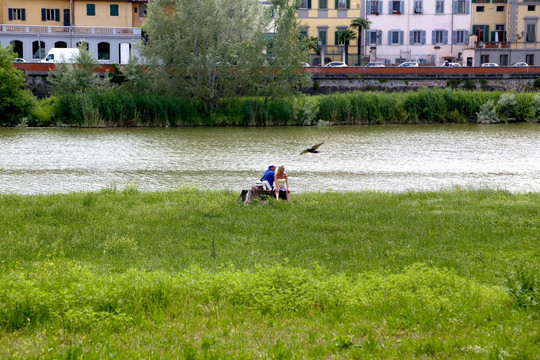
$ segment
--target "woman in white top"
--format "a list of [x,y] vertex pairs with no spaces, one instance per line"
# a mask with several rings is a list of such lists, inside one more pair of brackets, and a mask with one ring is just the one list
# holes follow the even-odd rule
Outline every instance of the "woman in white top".
[[279,199],[279,194],[280,190],[286,192],[286,200],[290,200],[290,196],[289,181],[287,173],[285,173],[285,169],[284,166],[279,166],[277,172],[275,173],[274,182],[276,197],[276,199]]

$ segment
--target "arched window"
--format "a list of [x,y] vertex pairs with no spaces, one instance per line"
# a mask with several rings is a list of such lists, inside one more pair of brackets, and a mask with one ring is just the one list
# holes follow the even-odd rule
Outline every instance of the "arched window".
[[55,43],[54,47],[57,48],[67,48],[67,43],[63,41],[59,41]]
[[32,58],[35,59],[43,59],[45,56],[45,42],[41,41],[33,41],[32,44]]
[[98,43],[98,60],[110,60],[110,44],[106,42],[102,42]]
[[18,40],[14,40],[10,42],[10,43],[13,48],[14,52],[16,53],[18,58],[24,58],[23,49],[23,42]]

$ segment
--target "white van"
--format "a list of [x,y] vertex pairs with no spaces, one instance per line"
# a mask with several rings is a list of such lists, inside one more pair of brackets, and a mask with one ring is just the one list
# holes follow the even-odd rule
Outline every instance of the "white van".
[[52,48],[48,53],[45,59],[41,60],[42,63],[73,63],[78,55],[79,57],[80,52],[78,48]]

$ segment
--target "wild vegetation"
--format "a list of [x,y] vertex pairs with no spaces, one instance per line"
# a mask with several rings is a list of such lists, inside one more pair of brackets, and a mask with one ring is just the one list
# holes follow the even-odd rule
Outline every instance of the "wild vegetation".
[[142,96],[120,91],[78,93],[67,96],[53,97],[42,101],[34,116],[27,124],[39,126],[61,125],[82,126],[189,126],[193,125],[242,126],[289,125],[344,124],[403,124],[426,123],[459,123],[474,122],[485,123],[540,122],[540,95],[533,93],[508,93],[476,91],[472,97],[470,92],[462,90],[439,90],[431,89],[401,93],[369,92],[360,91],[313,96],[297,96],[285,97],[268,102],[261,97],[223,98],[214,113],[206,114],[201,103],[194,100],[162,96]]
[[230,358],[405,358],[536,359],[539,352],[540,276],[538,194],[513,194],[497,191],[452,191],[393,194],[372,192],[352,193],[308,193],[294,195],[290,203],[271,199],[246,206],[236,201],[237,194],[184,188],[170,192],[142,193],[133,186],[124,190],[106,189],[100,192],[29,196],[0,195],[0,247],[3,255],[0,264],[0,358],[178,358],[201,359]]

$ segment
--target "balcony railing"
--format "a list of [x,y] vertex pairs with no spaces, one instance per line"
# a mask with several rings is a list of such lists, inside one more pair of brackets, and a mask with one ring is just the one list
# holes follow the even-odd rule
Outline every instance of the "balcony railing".
[[0,27],[0,32],[36,33],[67,33],[86,34],[107,35],[111,36],[118,35],[141,35],[141,29],[136,27],[84,27],[76,26],[72,27],[66,26],[52,26],[18,25],[1,24]]
[[475,48],[484,49],[494,49],[507,48],[511,47],[509,42],[486,42],[478,41],[480,42],[475,42]]

